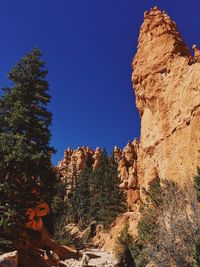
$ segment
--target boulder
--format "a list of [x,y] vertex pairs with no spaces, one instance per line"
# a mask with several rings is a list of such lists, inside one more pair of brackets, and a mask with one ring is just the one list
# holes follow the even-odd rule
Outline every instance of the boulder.
[[0,256],[0,267],[17,267],[18,263],[18,255],[17,251],[13,251],[13,252],[6,253]]

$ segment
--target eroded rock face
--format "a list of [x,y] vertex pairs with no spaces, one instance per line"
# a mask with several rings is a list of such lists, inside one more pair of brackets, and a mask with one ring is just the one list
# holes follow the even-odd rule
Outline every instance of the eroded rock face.
[[143,186],[147,186],[157,174],[161,179],[170,179],[175,181],[181,185],[190,183],[196,173],[197,167],[200,163],[200,74],[199,51],[195,45],[193,48],[195,53],[193,58],[177,29],[176,25],[165,12],[162,12],[156,8],[154,8],[144,14],[144,22],[141,27],[138,44],[138,49],[133,62],[133,74],[132,78],[136,96],[136,104],[139,110],[141,118],[141,133],[140,144],[138,153],[137,174],[139,179],[139,183]]
[[[84,147],[78,147],[75,151],[70,148],[69,148],[64,151],[64,157],[62,161],[58,164],[58,170],[61,180],[65,183],[69,180],[71,180],[75,175],[79,175],[81,171],[85,166],[86,161],[89,160],[91,161],[91,164],[96,166],[100,163],[98,163],[99,157],[98,159],[97,154],[100,155],[99,148],[98,148],[94,151],[88,147],[82,146]],[[68,191],[71,188],[67,188]]]
[[[118,171],[121,182],[120,187],[125,189],[127,194],[127,200],[129,208],[132,209],[134,208],[134,204],[138,201],[139,197],[139,186],[137,176],[137,155],[139,146],[139,142],[136,138],[133,142],[129,141],[123,150],[115,146],[113,152],[115,158],[118,163]],[[98,169],[101,164],[101,158],[102,150],[98,146],[94,151],[88,147],[80,147],[75,150],[68,148],[64,153],[64,159],[59,163],[58,167],[58,171],[60,175],[62,181],[66,184],[70,184],[69,181],[73,178],[74,174],[79,175],[81,171],[85,166],[87,161],[94,170]],[[69,186],[66,190],[70,190]]]
[[133,210],[134,208],[134,204],[138,201],[140,196],[139,193],[139,187],[137,173],[137,154],[139,146],[139,143],[137,139],[136,139],[132,142],[129,141],[127,145],[125,147],[122,152],[121,159],[119,160],[118,167],[119,177],[121,178],[121,182],[120,187],[126,189],[127,191],[127,201],[129,208]]
[[121,246],[119,242],[118,243],[118,238],[124,229],[127,223],[129,226],[129,230],[128,228],[129,234],[134,237],[132,238],[137,238],[138,234],[137,224],[141,216],[139,205],[135,205],[135,207],[134,212],[129,212],[122,214],[116,218],[116,219],[112,224],[109,232],[104,230],[102,226],[100,224],[97,228],[95,237],[93,239],[93,244],[107,251],[117,258],[119,256],[120,252],[120,248]]

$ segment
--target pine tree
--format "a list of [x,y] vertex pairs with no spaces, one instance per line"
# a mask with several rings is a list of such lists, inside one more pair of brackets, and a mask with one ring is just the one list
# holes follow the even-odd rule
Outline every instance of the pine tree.
[[75,164],[74,166],[72,178],[70,181],[71,183],[70,188],[71,188],[69,193],[68,196],[67,205],[68,209],[67,213],[68,221],[71,223],[78,223],[79,221],[80,215],[79,202],[80,204],[79,193],[79,180],[77,171],[76,166]]
[[6,231],[11,235],[12,229],[16,230],[15,226],[23,225],[26,218],[25,213],[27,208],[35,206],[36,202],[41,200],[50,201],[55,179],[55,175],[51,161],[51,155],[55,152],[54,148],[50,146],[50,127],[52,120],[52,114],[47,110],[47,106],[50,100],[50,96],[48,92],[48,83],[45,79],[47,74],[45,67],[45,63],[41,58],[42,54],[39,49],[35,49],[27,54],[14,66],[9,74],[9,78],[13,84],[12,88],[7,88],[3,89],[4,93],[0,100],[0,209],[1,221],[0,219],[1,232]]
[[79,207],[78,207],[80,211],[79,212],[80,216],[79,221],[80,226],[82,227],[87,225],[90,221],[90,214],[91,200],[90,183],[92,171],[92,167],[91,158],[89,154],[87,158],[85,161],[85,166],[81,173],[80,172],[79,181]]
[[102,151],[100,167],[93,173],[91,184],[92,184],[92,198],[91,202],[92,204],[91,211],[91,215],[97,222],[101,223],[106,227],[113,221],[118,214],[124,212],[126,208],[125,201],[125,196],[123,190],[119,187],[120,181],[118,175],[117,167],[117,163],[115,162],[114,157],[109,157],[104,149],[104,151]]

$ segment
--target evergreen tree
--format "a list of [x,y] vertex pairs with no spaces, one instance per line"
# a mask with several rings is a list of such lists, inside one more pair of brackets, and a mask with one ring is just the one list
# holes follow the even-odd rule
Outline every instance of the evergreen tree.
[[50,100],[50,96],[48,92],[48,83],[45,79],[47,74],[45,67],[45,63],[41,58],[42,54],[39,49],[35,49],[27,54],[14,66],[9,74],[9,78],[13,84],[12,88],[4,88],[4,93],[0,100],[0,211],[1,219],[0,221],[1,231],[7,231],[10,235],[14,226],[22,225],[26,219],[25,213],[28,207],[34,207],[37,201],[43,200],[50,201],[55,179],[55,173],[52,168],[51,157],[55,150],[50,145],[50,127],[52,120],[52,114],[47,110],[47,106]]
[[91,200],[90,183],[92,171],[92,162],[91,164],[92,159],[91,158],[89,154],[85,162],[85,166],[81,173],[80,172],[79,181],[79,204],[78,209],[79,207],[79,212],[80,216],[79,221],[80,226],[86,226],[90,221],[90,216]]
[[77,172],[76,165],[74,165],[73,174],[71,181],[70,191],[68,195],[67,208],[68,206],[67,216],[70,223],[78,223],[79,221],[80,215],[79,202],[80,204],[79,193],[79,180]]
[[100,167],[93,173],[91,184],[92,190],[92,199],[91,216],[99,222],[103,224],[104,226],[108,226],[114,219],[119,213],[124,212],[126,208],[125,202],[125,196],[123,190],[119,187],[120,181],[118,175],[117,167],[117,163],[115,162],[114,157],[109,158],[105,150],[102,151]]

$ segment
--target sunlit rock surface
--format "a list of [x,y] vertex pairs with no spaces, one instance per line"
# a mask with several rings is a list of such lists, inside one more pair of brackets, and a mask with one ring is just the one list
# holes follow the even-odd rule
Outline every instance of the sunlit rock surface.
[[176,24],[166,13],[161,11],[155,7],[144,14],[144,21],[141,27],[138,43],[138,49],[133,61],[133,74],[132,78],[136,96],[136,104],[141,116],[141,133],[137,165],[137,173],[140,185],[147,186],[157,174],[161,179],[170,179],[175,181],[181,185],[190,183],[196,173],[197,166],[200,166],[200,65],[199,60],[200,54],[198,48],[193,45],[194,53],[194,58],[190,53],[188,48],[177,29]]

